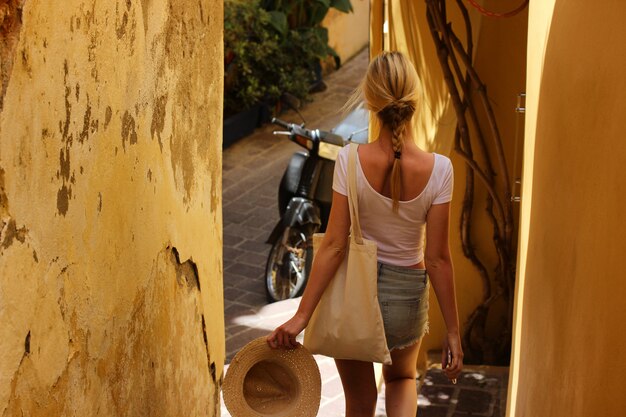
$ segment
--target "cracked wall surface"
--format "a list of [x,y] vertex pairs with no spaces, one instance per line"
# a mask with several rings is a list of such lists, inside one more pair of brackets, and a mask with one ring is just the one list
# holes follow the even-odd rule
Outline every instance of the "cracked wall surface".
[[224,357],[221,238],[222,3],[208,0],[149,0],[38,2],[26,0],[0,0],[0,46],[2,86],[0,109],[0,358],[0,416],[140,416],[217,416]]

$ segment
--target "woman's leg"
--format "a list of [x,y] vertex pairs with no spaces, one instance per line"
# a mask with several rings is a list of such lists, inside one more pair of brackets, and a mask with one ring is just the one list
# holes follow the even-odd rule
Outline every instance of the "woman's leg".
[[344,360],[336,359],[335,362],[340,375],[345,395],[346,409],[346,417],[371,417],[375,414],[377,395],[377,390],[374,372],[372,363],[352,360]]
[[392,365],[387,365],[383,366],[383,375],[385,383],[385,400],[387,417],[415,417],[417,412],[417,394],[416,381],[417,373],[416,368],[417,360],[421,339],[414,344],[402,349],[398,349],[391,351]]

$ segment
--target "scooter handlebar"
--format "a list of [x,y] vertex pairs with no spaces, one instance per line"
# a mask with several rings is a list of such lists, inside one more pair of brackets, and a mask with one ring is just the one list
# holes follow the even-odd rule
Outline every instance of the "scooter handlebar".
[[287,132],[273,132],[276,134],[281,134],[286,135],[293,134],[299,136],[301,136],[313,141],[319,141],[338,146],[344,146],[345,142],[344,138],[331,132],[318,130],[309,130],[299,125],[288,123],[277,118],[272,118],[272,123],[287,129]]
[[272,118],[272,123],[278,125],[287,129],[291,129],[291,125],[288,123],[277,118]]

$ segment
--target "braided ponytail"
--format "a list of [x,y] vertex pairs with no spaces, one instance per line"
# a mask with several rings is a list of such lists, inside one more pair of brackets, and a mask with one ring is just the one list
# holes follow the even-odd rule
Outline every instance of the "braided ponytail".
[[390,187],[392,202],[392,208],[394,212],[398,212],[402,189],[402,176],[400,160],[402,153],[403,139],[406,127],[416,109],[412,103],[400,100],[390,104],[378,113],[380,120],[392,130],[392,148],[394,152],[394,158],[391,171]]
[[397,212],[399,208],[399,203],[402,193],[402,177],[400,160],[403,148],[403,142],[406,130],[416,109],[419,93],[419,79],[413,65],[408,58],[399,52],[383,52],[372,60],[368,68],[367,74],[345,108],[353,107],[362,97],[365,101],[366,108],[377,115],[377,121],[372,124],[373,130],[372,134],[376,135],[379,128],[378,121],[390,129],[392,133],[392,147],[394,154],[394,158],[391,170],[390,187],[393,211]]

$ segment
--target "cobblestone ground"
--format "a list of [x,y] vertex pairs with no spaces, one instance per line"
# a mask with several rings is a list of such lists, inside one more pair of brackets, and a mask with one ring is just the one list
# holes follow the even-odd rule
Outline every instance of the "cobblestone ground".
[[[298,300],[289,300],[272,304],[266,302],[263,277],[266,260],[270,247],[265,241],[278,220],[277,195],[278,186],[285,168],[292,154],[301,148],[282,136],[272,136],[273,125],[266,125],[229,147],[223,154],[223,214],[224,236],[224,292],[226,336],[226,367],[237,351],[250,341],[264,335],[290,317],[297,307]],[[458,386],[451,386],[437,377],[437,369],[429,370],[424,381],[424,389],[420,399],[420,416],[442,416],[449,417],[475,415],[486,416],[499,416],[499,414],[485,414],[481,410],[496,411],[495,403],[498,398],[491,384],[486,388],[472,388],[471,382],[473,377],[461,378]],[[313,100],[301,110],[309,128],[329,130],[341,120],[340,109],[365,73],[368,57],[365,50],[326,78],[327,90],[313,95]],[[343,416],[344,399],[340,380],[332,360],[321,356],[316,358],[322,377],[322,399],[318,415],[324,417]],[[380,394],[376,417],[384,416],[384,394]],[[280,116],[287,121],[300,122],[299,116],[291,112]],[[222,403],[222,417],[230,415]],[[500,382],[506,394],[506,378]],[[489,406],[481,405],[488,400]]]
[[462,417],[473,416],[504,417],[506,410],[506,398],[508,386],[508,367],[467,366],[459,377],[457,385],[452,385],[445,376],[440,368],[434,367],[428,370],[419,387],[418,412],[418,417]]

